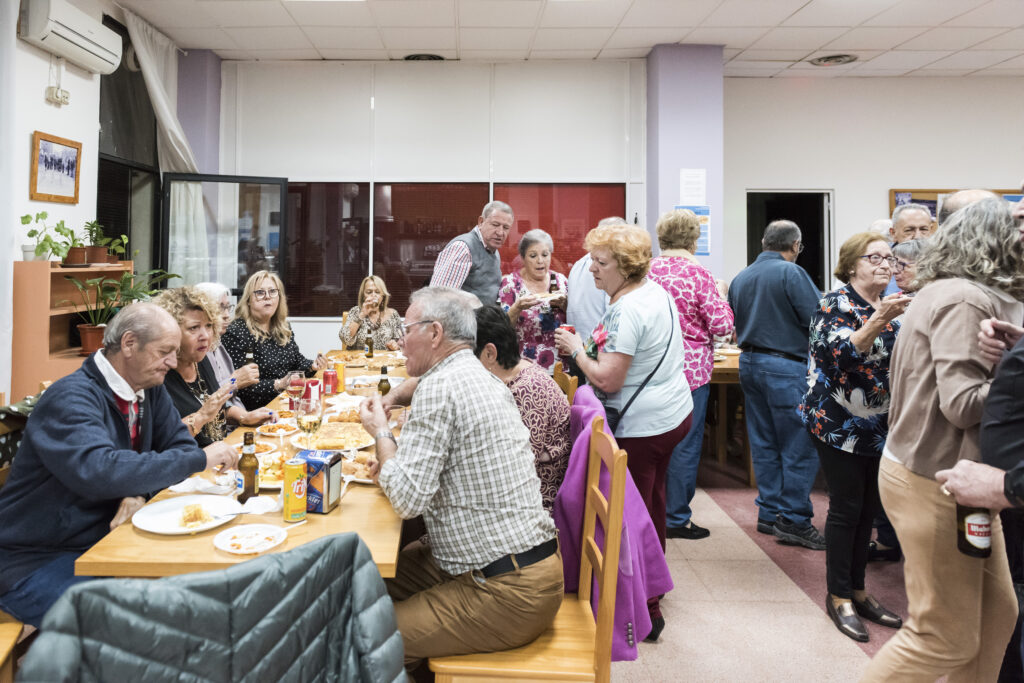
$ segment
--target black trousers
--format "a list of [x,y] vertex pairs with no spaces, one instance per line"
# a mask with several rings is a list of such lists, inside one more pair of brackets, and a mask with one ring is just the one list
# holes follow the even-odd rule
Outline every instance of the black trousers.
[[815,437],[814,441],[829,490],[829,508],[825,526],[827,583],[829,593],[841,598],[853,598],[853,591],[865,589],[865,572],[874,517],[881,508],[878,485],[879,458],[852,454],[830,446]]

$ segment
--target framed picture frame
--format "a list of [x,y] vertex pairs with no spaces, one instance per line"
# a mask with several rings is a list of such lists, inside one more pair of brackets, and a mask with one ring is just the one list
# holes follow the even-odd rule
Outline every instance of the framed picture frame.
[[[933,221],[937,216],[945,197],[958,191],[954,189],[889,189],[889,210],[890,216],[897,206],[909,203],[916,203],[924,205],[930,209]],[[1020,190],[995,189],[991,191],[1000,196],[1014,195],[1020,192]]]
[[30,179],[30,200],[77,204],[79,200],[79,184],[81,173],[81,161],[82,143],[38,131],[33,131]]

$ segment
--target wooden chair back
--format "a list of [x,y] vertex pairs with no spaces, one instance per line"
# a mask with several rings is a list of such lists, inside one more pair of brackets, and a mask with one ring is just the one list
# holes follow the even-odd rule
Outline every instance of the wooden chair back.
[[578,387],[579,378],[568,374],[563,371],[562,363],[559,361],[554,364],[553,378],[556,383],[565,394],[570,405],[573,405],[574,396]]
[[[604,417],[596,417],[593,421],[589,451],[579,585],[579,599],[589,601],[592,590],[592,579],[596,574],[599,593],[596,620],[595,667],[596,681],[607,683],[610,679],[612,643],[622,525],[624,512],[624,495],[627,470],[627,455],[604,430]],[[601,492],[600,483],[602,467],[609,472],[610,484],[607,497]],[[600,548],[595,537],[598,518],[604,531],[604,548]]]

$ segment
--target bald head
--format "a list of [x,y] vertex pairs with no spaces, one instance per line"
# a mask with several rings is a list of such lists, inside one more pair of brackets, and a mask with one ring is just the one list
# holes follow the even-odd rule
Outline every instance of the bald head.
[[955,212],[964,207],[974,203],[983,199],[998,198],[996,194],[990,191],[981,189],[969,189],[956,192],[944,199],[943,203],[938,215],[938,222],[940,226]]

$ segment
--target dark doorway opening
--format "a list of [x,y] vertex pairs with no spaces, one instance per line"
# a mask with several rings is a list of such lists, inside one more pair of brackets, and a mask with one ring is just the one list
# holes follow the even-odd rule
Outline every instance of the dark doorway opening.
[[804,250],[797,259],[797,264],[804,268],[821,291],[831,290],[832,277],[830,273],[831,259],[831,193],[822,191],[790,192],[777,191],[773,192],[747,191],[747,262],[752,263],[762,251],[761,242],[764,230],[772,220],[787,219],[796,223],[801,228]]

